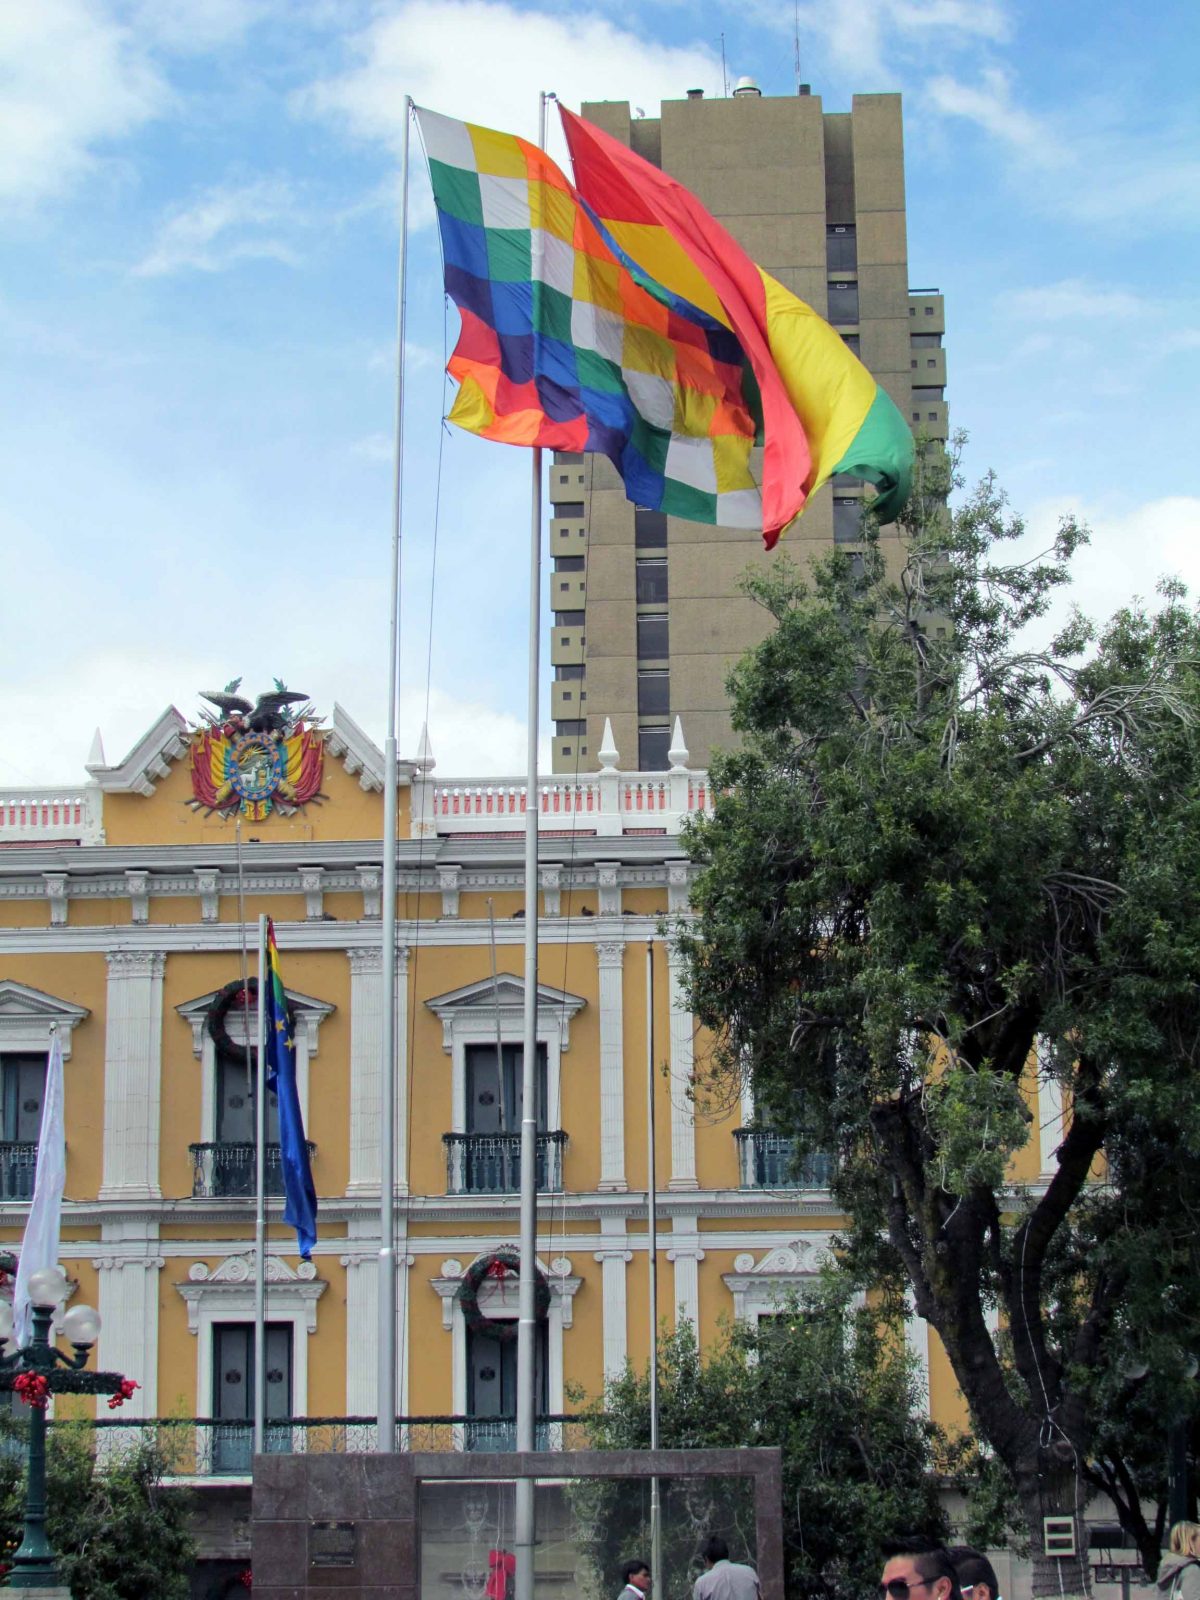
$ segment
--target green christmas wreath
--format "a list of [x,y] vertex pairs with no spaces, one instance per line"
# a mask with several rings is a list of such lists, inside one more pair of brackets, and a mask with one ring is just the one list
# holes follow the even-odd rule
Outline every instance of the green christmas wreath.
[[[458,1297],[468,1329],[475,1334],[493,1336],[501,1343],[514,1342],[518,1335],[518,1322],[514,1319],[490,1319],[481,1311],[478,1300],[479,1289],[487,1278],[502,1280],[510,1276],[519,1277],[521,1259],[515,1250],[503,1248],[480,1257],[464,1273],[458,1292]],[[535,1317],[539,1323],[548,1316],[551,1294],[545,1275],[535,1265]]]

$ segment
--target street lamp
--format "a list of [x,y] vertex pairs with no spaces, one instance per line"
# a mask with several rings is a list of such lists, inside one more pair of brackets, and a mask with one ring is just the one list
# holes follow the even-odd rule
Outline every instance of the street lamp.
[[28,1285],[33,1325],[31,1342],[23,1348],[11,1348],[14,1336],[12,1307],[7,1301],[0,1301],[0,1391],[20,1391],[30,1407],[24,1532],[7,1582],[14,1588],[55,1588],[61,1583],[54,1552],[46,1538],[46,1408],[50,1393],[123,1394],[125,1381],[121,1374],[83,1371],[102,1324],[98,1312],[84,1304],[72,1308],[62,1317],[62,1331],[74,1349],[68,1356],[51,1341],[51,1326],[55,1311],[70,1291],[61,1267],[43,1268],[31,1274]]

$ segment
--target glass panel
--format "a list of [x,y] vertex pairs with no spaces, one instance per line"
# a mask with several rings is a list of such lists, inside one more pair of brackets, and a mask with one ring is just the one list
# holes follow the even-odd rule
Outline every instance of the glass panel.
[[857,283],[850,284],[830,282],[828,288],[829,321],[835,326],[855,324],[859,321],[859,296]]
[[669,653],[668,620],[664,614],[653,616],[638,616],[637,621],[637,652],[639,660],[666,659]]
[[[610,1600],[621,1591],[620,1565],[632,1555],[650,1556],[650,1480],[633,1478],[540,1481],[535,1488],[535,1591],[539,1600]],[[510,1481],[426,1480],[419,1485],[419,1600],[510,1600],[515,1590],[515,1484]],[[757,1547],[753,1481],[746,1477],[673,1477],[661,1479],[663,1574],[663,1597],[685,1600],[702,1568],[699,1552],[706,1539],[714,1533],[726,1538],[732,1559],[754,1565]]]
[[833,504],[833,523],[835,544],[858,542],[862,536],[861,527],[862,501],[856,498],[835,497]]
[[827,229],[827,267],[833,271],[854,271],[857,266],[856,230],[853,225],[831,225]]
[[670,731],[668,727],[639,728],[639,761],[638,770],[645,772],[668,770],[670,764],[668,754],[670,743]]
[[553,504],[552,515],[557,518],[581,518],[584,514],[584,503],[580,501],[561,501]]
[[667,542],[667,519],[664,513],[639,506],[635,508],[635,547],[658,547],[665,546]]
[[660,714],[665,715],[669,712],[670,679],[667,671],[638,671],[638,694],[637,707],[639,714],[648,715]]
[[636,565],[636,599],[638,603],[649,603],[665,601],[668,594],[668,571],[666,559],[658,560],[637,560]]

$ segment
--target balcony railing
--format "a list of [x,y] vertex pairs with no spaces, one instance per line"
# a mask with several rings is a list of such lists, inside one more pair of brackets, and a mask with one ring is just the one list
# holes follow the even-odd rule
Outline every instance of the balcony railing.
[[[256,1193],[256,1148],[253,1142],[216,1142],[195,1144],[189,1146],[193,1161],[193,1198],[253,1198]],[[279,1144],[268,1144],[265,1149],[265,1177],[264,1192],[269,1197],[280,1197],[284,1194],[282,1163]],[[315,1154],[316,1146],[310,1141],[307,1146],[310,1158]]]
[[740,1185],[743,1189],[803,1189],[828,1190],[832,1181],[836,1165],[834,1156],[827,1152],[813,1152],[799,1159],[797,1152],[797,1141],[789,1135],[754,1129],[738,1129],[734,1134],[738,1149]]
[[32,1199],[37,1153],[37,1142],[0,1141],[0,1201],[22,1201]]
[[[98,1453],[134,1446],[140,1439],[152,1440],[162,1453],[166,1478],[175,1480],[218,1477],[250,1479],[253,1449],[253,1424],[247,1421],[200,1418],[106,1418],[50,1423],[51,1428],[88,1429],[95,1439]],[[395,1449],[400,1452],[509,1451],[515,1448],[515,1417],[425,1416],[396,1418]],[[379,1448],[376,1418],[356,1417],[313,1417],[267,1420],[265,1445],[268,1453],[373,1453]],[[589,1446],[586,1418],[546,1414],[535,1421],[535,1446],[541,1450],[573,1450]],[[24,1449],[19,1432],[13,1434],[16,1445]]]
[[[447,1193],[452,1194],[517,1194],[520,1184],[520,1133],[487,1134],[449,1133],[443,1136],[447,1162]],[[568,1136],[562,1131],[537,1134],[536,1183],[539,1192],[560,1192],[562,1188],[562,1156]]]

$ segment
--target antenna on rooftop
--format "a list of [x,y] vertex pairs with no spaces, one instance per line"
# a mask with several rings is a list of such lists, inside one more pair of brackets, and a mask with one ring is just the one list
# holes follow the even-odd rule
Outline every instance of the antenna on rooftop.
[[801,91],[801,66],[799,20],[799,0],[794,0],[794,58],[796,89],[798,95]]
[[723,30],[720,35],[723,88],[723,96],[728,98],[728,82],[726,64],[725,39]]

